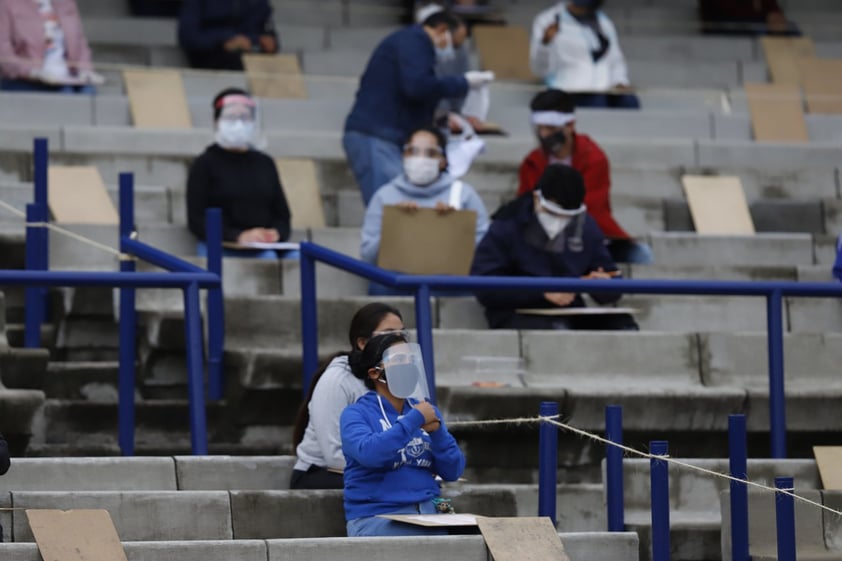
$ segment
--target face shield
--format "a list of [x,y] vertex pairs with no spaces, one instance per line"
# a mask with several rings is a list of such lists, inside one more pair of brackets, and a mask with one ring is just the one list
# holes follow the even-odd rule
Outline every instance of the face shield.
[[250,147],[261,148],[265,146],[259,127],[258,115],[255,101],[250,97],[239,94],[234,94],[223,97],[218,103],[220,111],[216,122],[215,139],[218,144],[225,148],[242,150]]
[[404,399],[410,397],[423,401],[430,397],[420,346],[415,343],[399,343],[390,347],[384,352],[382,363],[383,374],[389,391],[396,397]]

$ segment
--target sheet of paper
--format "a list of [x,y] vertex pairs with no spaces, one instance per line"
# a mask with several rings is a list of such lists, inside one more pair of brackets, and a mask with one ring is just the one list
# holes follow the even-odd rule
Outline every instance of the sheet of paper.
[[475,248],[476,213],[472,211],[456,211],[443,215],[430,208],[422,208],[410,214],[394,206],[386,206],[383,213],[378,261],[378,266],[387,269],[412,274],[431,274],[468,275]]
[[440,514],[420,515],[377,515],[380,517],[405,523],[428,527],[468,526],[476,526],[478,518],[483,518],[472,514]]
[[572,316],[595,315],[637,314],[641,311],[637,308],[623,307],[574,307],[570,308],[532,308],[516,309],[517,313],[528,315],[555,316]]
[[128,96],[134,127],[144,128],[187,129],[193,127],[181,75],[178,70],[154,69],[123,70],[124,85]]
[[755,140],[759,142],[788,142],[805,143],[809,141],[809,136],[804,115],[800,89],[796,85],[766,84],[744,84],[749,106]]
[[242,242],[244,243],[236,242],[223,242],[223,247],[234,249],[260,249],[289,250],[297,250],[301,248],[298,243],[290,242]]
[[79,224],[96,224],[117,225],[119,221],[118,213],[107,191],[98,169],[93,166],[52,166],[48,167],[48,196],[50,210],[56,223]]
[[740,178],[736,176],[698,176],[685,175],[681,179],[697,234],[718,235],[754,235],[755,229]]

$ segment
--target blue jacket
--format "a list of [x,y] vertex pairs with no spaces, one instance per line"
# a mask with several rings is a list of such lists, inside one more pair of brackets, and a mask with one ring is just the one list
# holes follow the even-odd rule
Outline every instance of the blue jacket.
[[239,34],[246,35],[255,45],[261,35],[275,35],[271,3],[267,0],[184,0],[179,20],[178,36],[180,45],[187,51],[213,51],[221,48],[223,43],[232,37]]
[[[522,196],[499,210],[495,215],[488,231],[477,247],[471,269],[471,275],[482,276],[564,277],[581,277],[601,267],[607,272],[618,271],[606,247],[604,236],[595,222],[586,212],[572,219],[552,243],[535,217],[532,193]],[[477,298],[485,308],[486,317],[491,328],[498,327],[511,317],[518,308],[551,308],[556,306],[546,300],[541,292],[519,291],[477,291]],[[601,304],[615,302],[621,297],[616,294],[591,293],[592,297]],[[570,306],[584,306],[583,300],[578,296]]]
[[340,426],[343,450],[346,460],[344,475],[344,503],[346,520],[390,513],[409,505],[430,500],[439,496],[439,486],[433,476],[437,475],[448,482],[458,479],[465,469],[465,458],[452,435],[448,432],[443,422],[439,429],[429,434],[421,429],[424,423],[423,414],[406,402],[401,416],[387,399],[381,399],[376,392],[370,391],[344,410],[340,418]]
[[841,234],[837,240],[837,252],[835,261],[832,269],[833,275],[837,280],[842,281],[842,236]]
[[[449,203],[451,187],[455,180],[451,175],[445,172],[432,184],[425,186],[414,185],[402,174],[378,190],[367,207],[363,224],[361,244],[361,259],[371,263],[376,263],[379,251],[383,211],[384,206],[406,201],[414,201],[421,207],[434,207],[437,201]],[[469,210],[477,213],[476,228],[476,244],[480,241],[488,229],[488,214],[480,197],[471,186],[463,182],[460,204],[460,210]]]
[[375,49],[362,76],[354,105],[345,123],[345,130],[358,132],[379,138],[402,146],[410,134],[421,127],[432,125],[436,106],[442,98],[457,98],[465,96],[469,85],[463,75],[437,77],[435,72],[436,58],[434,45],[420,24],[416,24],[397,31],[386,37]]

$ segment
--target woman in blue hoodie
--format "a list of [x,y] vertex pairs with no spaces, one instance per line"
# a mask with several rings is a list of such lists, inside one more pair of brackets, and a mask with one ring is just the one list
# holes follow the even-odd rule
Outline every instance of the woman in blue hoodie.
[[[476,244],[481,240],[489,226],[489,219],[484,204],[475,190],[468,184],[451,176],[447,170],[446,139],[439,129],[425,127],[417,130],[410,135],[403,149],[403,173],[376,191],[366,210],[362,231],[361,248],[361,259],[376,265],[379,251],[384,206],[397,206],[409,215],[421,208],[434,208],[440,213],[444,214],[458,210],[474,211],[477,215],[475,238]],[[370,294],[391,294],[383,291],[383,286],[371,284]]]
[[390,347],[406,342],[406,336],[396,333],[372,337],[351,368],[355,376],[363,379],[370,391],[344,410],[340,418],[342,445],[346,460],[344,475],[344,502],[348,536],[418,535],[445,534],[442,530],[410,525],[378,517],[382,514],[435,514],[437,510],[434,500],[439,497],[440,490],[436,475],[447,481],[455,481],[464,471],[465,459],[456,441],[446,428],[436,407],[426,401],[398,397],[392,392],[399,380],[414,387],[412,378],[418,380],[424,373],[410,361],[401,364],[387,380],[386,373],[392,367],[384,362],[384,355]]

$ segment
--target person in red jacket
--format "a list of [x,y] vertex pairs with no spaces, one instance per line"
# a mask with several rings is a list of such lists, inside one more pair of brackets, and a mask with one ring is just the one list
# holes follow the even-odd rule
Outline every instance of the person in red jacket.
[[594,219],[606,238],[609,250],[615,262],[627,262],[643,264],[652,264],[652,252],[647,244],[634,240],[617,222],[612,214],[610,199],[610,163],[605,153],[589,136],[575,132],[575,103],[572,96],[558,89],[548,89],[536,95],[531,102],[532,120],[540,145],[526,156],[519,169],[519,181],[518,196],[531,192],[549,163],[561,163],[570,166],[583,176],[586,188],[585,201],[589,215]]

